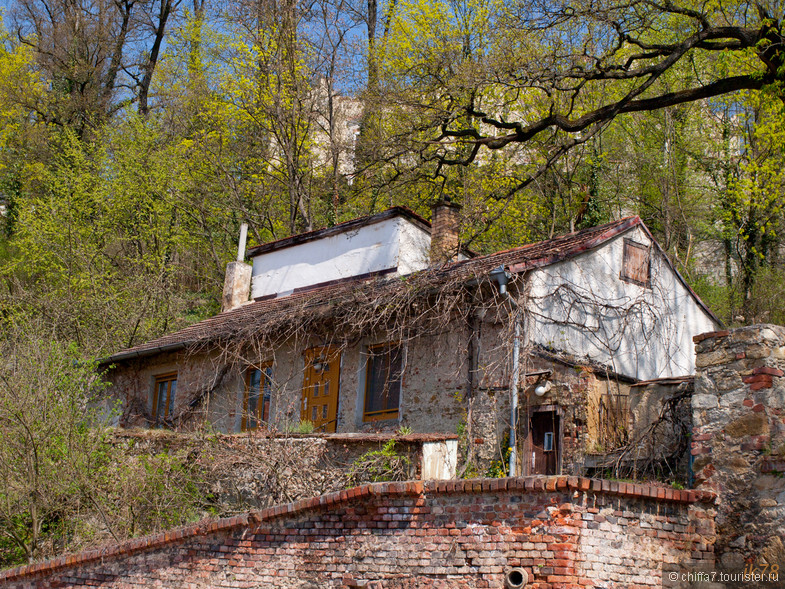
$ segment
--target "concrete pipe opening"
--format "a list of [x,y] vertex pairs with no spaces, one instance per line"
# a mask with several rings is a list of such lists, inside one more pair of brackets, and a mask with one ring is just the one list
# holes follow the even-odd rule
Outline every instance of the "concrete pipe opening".
[[523,589],[528,583],[528,574],[524,569],[518,568],[512,568],[505,573],[505,587],[508,589]]

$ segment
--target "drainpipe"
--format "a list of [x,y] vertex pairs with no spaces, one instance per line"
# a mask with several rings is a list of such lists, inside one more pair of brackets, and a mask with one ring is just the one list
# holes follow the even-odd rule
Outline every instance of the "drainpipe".
[[510,388],[511,394],[511,410],[509,444],[510,453],[508,475],[511,477],[516,476],[517,458],[517,423],[519,399],[518,385],[520,374],[520,338],[521,334],[520,321],[520,311],[518,303],[508,292],[507,285],[511,276],[501,265],[500,267],[491,271],[490,276],[497,281],[500,294],[508,299],[515,307],[513,353]]

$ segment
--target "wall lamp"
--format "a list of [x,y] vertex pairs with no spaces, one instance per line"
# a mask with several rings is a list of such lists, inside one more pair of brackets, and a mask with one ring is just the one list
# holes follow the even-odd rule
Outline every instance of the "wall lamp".
[[547,379],[546,381],[536,386],[534,390],[535,395],[542,398],[545,394],[551,390],[552,386],[551,382]]

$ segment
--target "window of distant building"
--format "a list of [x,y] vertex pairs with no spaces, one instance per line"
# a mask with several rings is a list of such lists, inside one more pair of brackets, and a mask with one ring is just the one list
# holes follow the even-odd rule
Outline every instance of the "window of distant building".
[[636,242],[629,239],[625,239],[624,244],[621,279],[646,287],[650,286],[650,247]]
[[363,420],[368,421],[397,418],[399,409],[403,362],[403,350],[399,345],[389,344],[375,345],[368,348],[365,381],[365,394]]
[[154,387],[152,414],[156,425],[161,425],[171,420],[173,414],[175,397],[177,385],[177,372],[156,376]]
[[266,364],[256,368],[251,368],[246,372],[241,429],[245,431],[253,430],[269,421],[269,416],[272,382],[272,364]]

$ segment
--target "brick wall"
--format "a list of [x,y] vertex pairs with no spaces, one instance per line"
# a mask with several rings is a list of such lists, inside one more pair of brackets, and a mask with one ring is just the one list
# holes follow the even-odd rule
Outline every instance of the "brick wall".
[[713,332],[695,337],[697,370],[693,400],[693,432],[691,452],[694,460],[693,467],[698,488],[712,490],[719,495],[717,522],[718,530],[717,551],[720,564],[730,571],[741,571],[746,567],[767,564],[785,568],[785,480],[782,475],[785,470],[785,328],[773,325],[758,325],[727,331]]
[[461,206],[450,202],[449,199],[437,202],[432,208],[432,218],[430,260],[432,265],[448,262],[455,258],[458,254],[459,242],[460,216]]
[[712,566],[714,529],[711,493],[670,489],[573,477],[527,477],[420,483],[378,483],[226,519],[199,524],[147,538],[0,573],[0,586],[10,589],[94,586],[131,588],[262,587],[309,588],[337,587],[462,589],[504,587],[504,574],[512,567],[522,567],[530,576],[528,587],[544,589],[595,587],[632,589],[663,586],[663,569],[678,564]]

